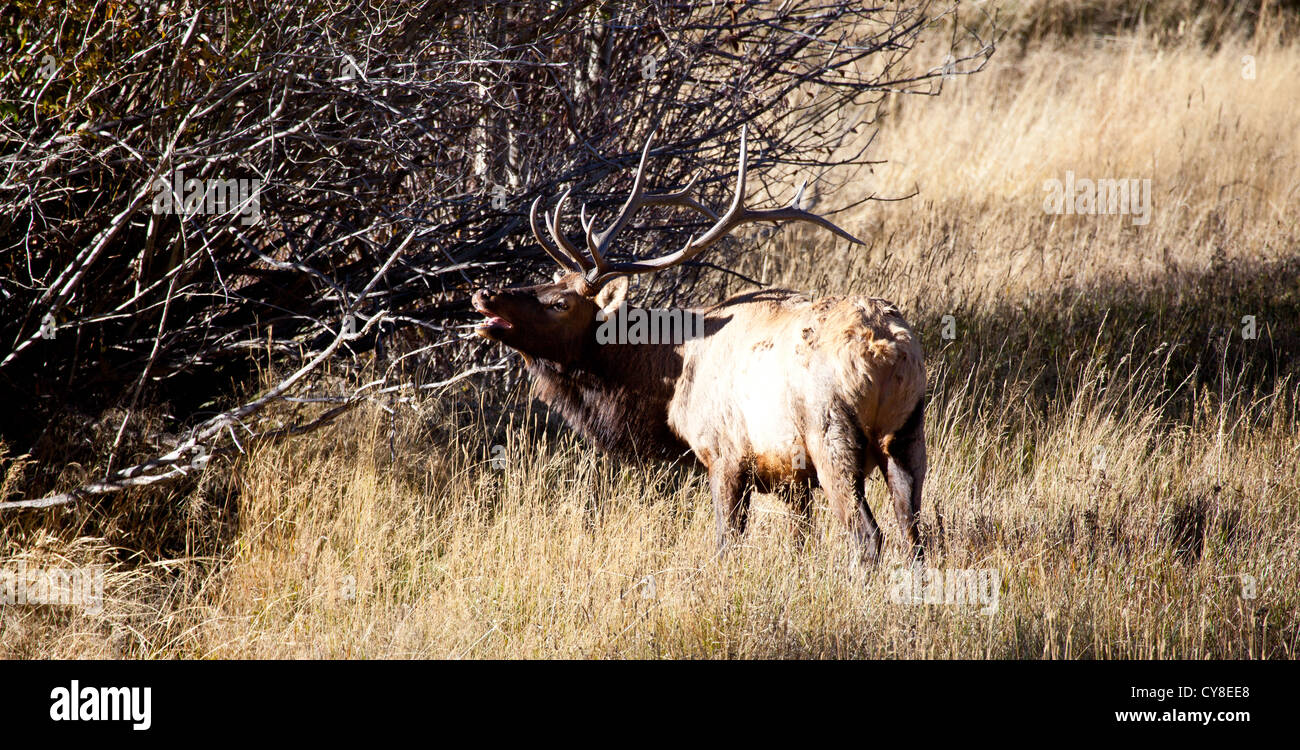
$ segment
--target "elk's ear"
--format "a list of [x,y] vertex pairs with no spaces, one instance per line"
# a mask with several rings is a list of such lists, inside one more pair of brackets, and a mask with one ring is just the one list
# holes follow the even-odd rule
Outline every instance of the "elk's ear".
[[608,319],[624,302],[629,286],[629,280],[627,276],[619,276],[603,286],[597,294],[595,301],[600,310],[600,320]]

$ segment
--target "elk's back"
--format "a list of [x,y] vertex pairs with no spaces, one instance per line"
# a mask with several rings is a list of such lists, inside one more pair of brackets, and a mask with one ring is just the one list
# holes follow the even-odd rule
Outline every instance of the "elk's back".
[[741,457],[774,480],[810,474],[811,467],[803,471],[791,457],[805,448],[808,435],[824,432],[834,419],[853,419],[866,434],[882,437],[900,429],[924,393],[926,387],[922,347],[893,304],[881,299],[860,297],[831,297],[815,300],[789,290],[764,290],[735,297],[705,311],[705,336],[684,343],[682,380],[669,406],[669,425],[707,466],[718,456]]

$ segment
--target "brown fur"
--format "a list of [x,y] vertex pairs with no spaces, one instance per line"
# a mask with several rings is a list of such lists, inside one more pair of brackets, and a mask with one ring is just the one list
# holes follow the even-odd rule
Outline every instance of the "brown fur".
[[888,483],[897,516],[915,553],[921,553],[916,521],[925,469],[923,399],[926,383],[921,345],[893,305],[876,298],[830,297],[814,301],[789,290],[765,290],[739,295],[703,311],[705,336],[676,344],[597,344],[597,311],[616,308],[627,288],[621,279],[596,294],[577,273],[553,283],[505,291],[482,290],[474,296],[475,307],[491,317],[478,332],[524,353],[539,397],[603,450],[675,457],[691,452],[709,471],[721,546],[746,527],[750,489],[766,491],[783,484],[823,487],[838,515],[856,532],[867,558],[876,559],[883,539],[863,495],[871,469],[879,468]]
[[672,393],[667,384],[676,380],[681,370],[681,359],[668,345],[640,346],[596,345],[593,340],[590,351],[568,367],[563,367],[552,361],[534,358],[527,365],[537,396],[555,410],[573,427],[603,450],[614,453],[635,455],[650,454],[666,458],[676,458],[689,455],[691,449],[667,428],[667,406]]

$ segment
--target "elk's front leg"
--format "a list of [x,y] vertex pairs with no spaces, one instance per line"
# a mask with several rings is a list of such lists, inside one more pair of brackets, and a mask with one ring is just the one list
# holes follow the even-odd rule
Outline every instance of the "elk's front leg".
[[749,494],[745,485],[744,476],[740,466],[729,465],[721,461],[715,461],[709,471],[710,487],[715,510],[718,552],[723,552],[732,540],[742,535],[746,527],[748,514]]

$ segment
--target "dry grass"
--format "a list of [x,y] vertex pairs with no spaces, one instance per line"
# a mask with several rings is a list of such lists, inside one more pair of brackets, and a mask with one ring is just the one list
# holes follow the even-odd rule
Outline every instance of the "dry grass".
[[[922,194],[907,203],[869,205],[845,223],[874,242],[869,251],[830,246],[814,234],[784,232],[744,269],[775,283],[822,292],[871,294],[897,300],[925,336],[933,388],[927,426],[931,459],[924,516],[933,567],[998,569],[1003,579],[997,611],[890,601],[890,568],[904,561],[897,545],[874,573],[853,566],[850,543],[829,513],[817,509],[811,542],[800,549],[780,499],[761,498],[755,527],[734,555],[714,558],[710,500],[701,475],[657,465],[621,465],[594,455],[534,409],[521,389],[505,394],[493,383],[401,412],[395,426],[381,410],[356,414],[330,433],[262,449],[173,503],[185,508],[170,545],[185,553],[145,565],[123,553],[132,536],[76,539],[75,533],[25,538],[21,553],[32,564],[112,562],[102,615],[10,607],[0,610],[0,652],[11,657],[733,657],[1294,658],[1300,645],[1300,331],[1300,138],[1292,105],[1300,99],[1300,47],[1268,41],[1154,44],[1131,32],[1103,42],[1048,39],[1022,55],[1000,55],[985,74],[951,83],[941,98],[903,101],[885,124],[877,151],[892,161],[861,181],[862,192]],[[1136,227],[1125,217],[1044,215],[1042,182],[1070,170],[1081,176],[1151,178],[1154,192],[1151,224]],[[890,541],[899,536],[879,485],[870,497]],[[1242,316],[1256,315],[1260,338],[1241,339]],[[1242,54],[1257,58],[1256,79],[1241,78]],[[957,338],[941,338],[944,315],[953,315]],[[488,461],[496,444],[507,447],[502,469]],[[1254,598],[1243,596],[1243,574],[1255,580]],[[816,239],[826,251],[795,250]]]

